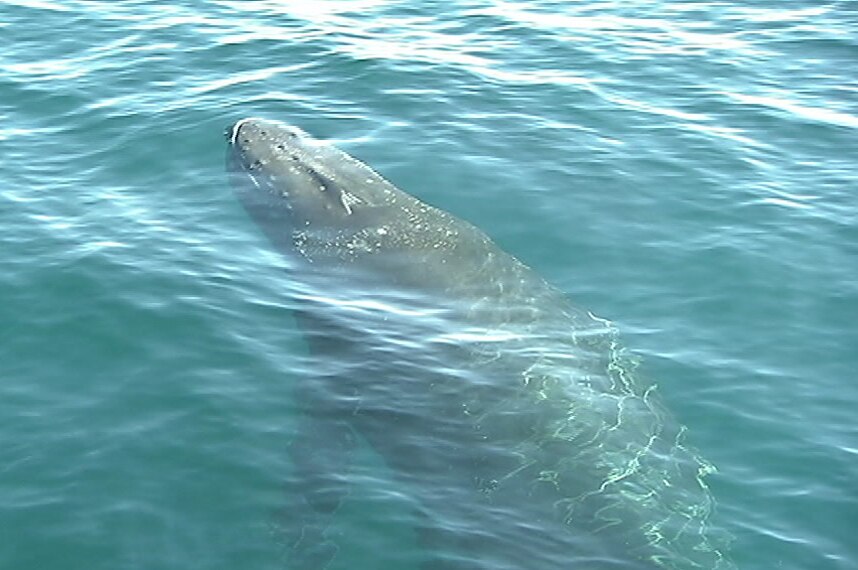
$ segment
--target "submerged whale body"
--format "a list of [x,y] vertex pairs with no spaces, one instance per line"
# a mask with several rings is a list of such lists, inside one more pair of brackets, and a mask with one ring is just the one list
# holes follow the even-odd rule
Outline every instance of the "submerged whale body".
[[290,261],[298,321],[319,364],[319,374],[296,387],[306,420],[290,449],[296,470],[289,488],[286,529],[292,567],[303,570],[326,568],[338,550],[324,533],[349,489],[344,475],[358,431],[394,469],[397,486],[413,500],[417,533],[426,553],[421,567],[428,570],[491,569],[543,570],[645,568],[733,568],[723,554],[723,541],[707,524],[713,501],[703,479],[712,468],[685,446],[682,429],[663,408],[653,386],[638,380],[609,323],[577,308],[529,268],[497,247],[481,230],[396,188],[364,163],[294,127],[268,120],[243,118],[228,130],[228,165],[239,199],[271,241]]

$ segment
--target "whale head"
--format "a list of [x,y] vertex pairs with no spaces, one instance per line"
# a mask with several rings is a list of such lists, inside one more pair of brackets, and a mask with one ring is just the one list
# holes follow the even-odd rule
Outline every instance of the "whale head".
[[475,281],[481,280],[474,269],[482,266],[486,258],[495,259],[490,240],[476,228],[400,190],[364,163],[332,145],[316,139],[296,127],[265,119],[245,118],[227,129],[227,165],[235,192],[247,211],[280,252],[297,261],[308,260],[316,269],[331,268],[336,272],[347,261],[351,271],[378,275],[381,282],[404,284],[424,289],[453,286],[452,281],[467,280],[472,273]]
[[368,166],[333,146],[312,137],[299,128],[275,121],[256,118],[245,118],[236,123],[226,131],[228,142],[227,163],[242,202],[255,218],[275,218],[279,224],[288,224],[293,229],[351,228],[355,229],[370,223],[369,212],[389,204],[392,198],[391,185]]

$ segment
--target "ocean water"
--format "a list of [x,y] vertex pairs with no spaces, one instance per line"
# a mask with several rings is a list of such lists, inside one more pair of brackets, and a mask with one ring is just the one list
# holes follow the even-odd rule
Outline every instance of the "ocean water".
[[[287,262],[246,214],[226,180],[224,129],[244,116],[261,116],[292,123],[364,160],[399,187],[476,225],[567,295],[573,304],[613,322],[625,347],[640,361],[636,374],[652,380],[693,447],[717,469],[706,480],[716,504],[710,525],[732,538],[728,555],[739,569],[849,569],[858,566],[858,332],[858,13],[853,2],[510,2],[276,1],[126,2],[12,0],[0,2],[0,505],[0,569],[290,569],[288,484],[295,472],[288,450],[301,426],[293,389],[317,371],[293,311]],[[425,557],[408,498],[385,457],[363,441],[355,458],[357,469],[338,474],[351,491],[328,533],[339,548],[331,569],[415,569]]]

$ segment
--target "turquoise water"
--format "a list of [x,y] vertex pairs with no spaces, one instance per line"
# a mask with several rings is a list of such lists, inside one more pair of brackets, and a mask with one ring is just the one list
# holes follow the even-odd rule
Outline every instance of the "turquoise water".
[[[614,322],[627,346],[702,456],[718,468],[707,480],[717,504],[711,523],[732,536],[731,557],[740,569],[842,569],[858,564],[858,426],[858,349],[858,201],[858,15],[852,2],[649,3],[487,2],[26,2],[0,2],[0,435],[0,569],[73,568],[290,568],[281,530],[288,522],[285,486],[292,469],[287,450],[299,424],[291,388],[309,374],[306,344],[291,310],[286,264],[238,203],[224,175],[224,128],[242,116],[257,115],[288,121],[362,158],[401,188],[474,223],[567,294],[575,304]],[[350,496],[330,532],[340,548],[331,569],[415,568],[422,555],[408,504],[383,457],[362,446]]]

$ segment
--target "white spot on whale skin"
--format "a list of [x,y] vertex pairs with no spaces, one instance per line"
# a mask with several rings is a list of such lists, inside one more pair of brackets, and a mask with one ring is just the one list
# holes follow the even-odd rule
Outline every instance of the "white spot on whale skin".
[[341,202],[347,214],[351,215],[353,211],[351,207],[353,205],[362,203],[362,200],[356,196],[345,191],[342,191],[340,195]]
[[379,235],[386,235],[388,232],[387,228],[381,227],[377,229],[376,232]]

